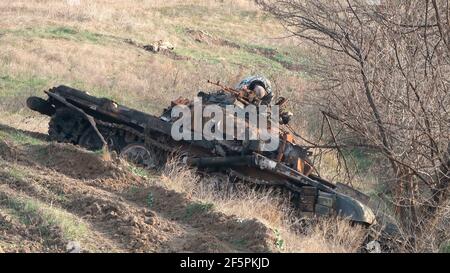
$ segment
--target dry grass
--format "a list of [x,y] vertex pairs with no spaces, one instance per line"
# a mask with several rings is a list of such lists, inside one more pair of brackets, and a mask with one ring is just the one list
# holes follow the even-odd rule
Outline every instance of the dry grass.
[[41,133],[47,133],[48,129],[48,122],[49,118],[48,117],[36,114],[32,115],[24,115],[21,112],[17,113],[10,113],[6,112],[1,114],[1,124],[16,128],[16,129],[29,131]]
[[367,235],[367,231],[364,228],[350,225],[349,221],[342,219],[334,219],[331,218],[327,219],[321,219],[314,223],[311,228],[307,231],[305,236],[298,235],[294,233],[289,235],[296,237],[290,238],[286,238],[286,240],[292,239],[292,245],[290,246],[290,250],[296,252],[321,253],[354,253],[359,251]]
[[247,219],[256,218],[272,228],[279,227],[285,220],[283,216],[290,214],[287,208],[271,191],[257,191],[247,188],[237,189],[227,185],[226,177],[214,177],[201,178],[196,175],[194,171],[183,166],[175,161],[171,161],[166,167],[162,175],[161,184],[176,191],[185,193],[192,197],[208,202],[214,203],[217,209],[227,214],[236,216]]
[[[213,204],[215,209],[228,215],[234,215],[243,219],[256,219],[263,223],[277,233],[280,251],[285,252],[331,253],[336,252],[357,252],[361,247],[366,235],[366,231],[360,227],[351,226],[349,221],[334,218],[310,220],[300,228],[299,219],[294,216],[291,207],[278,196],[270,191],[262,191],[244,187],[232,190],[222,184],[226,182],[211,178],[199,178],[193,170],[180,166],[179,162],[174,160],[169,162],[160,179],[153,181],[159,185],[186,194],[197,201]],[[217,189],[221,183],[223,189]]]
[[[16,105],[11,101],[21,99],[31,94],[38,94],[44,89],[63,83],[87,90],[94,94],[111,98],[138,108],[152,112],[158,111],[173,98],[181,94],[191,96],[201,89],[207,89],[206,80],[211,79],[232,82],[246,74],[261,73],[270,76],[282,88],[288,85],[298,86],[301,80],[296,73],[273,67],[276,63],[263,57],[240,50],[218,45],[203,45],[187,37],[184,30],[188,28],[204,30],[242,45],[246,44],[263,48],[277,46],[293,48],[288,40],[272,39],[283,33],[281,26],[255,8],[251,1],[148,1],[130,2],[106,0],[100,1],[73,1],[36,1],[2,1],[0,5],[2,49],[0,53],[0,96],[7,99],[0,104],[1,110],[13,111]],[[146,43],[162,39],[176,44],[176,51],[192,59],[186,61],[173,60],[165,56],[150,54],[122,42],[127,38]],[[254,40],[254,32],[265,34]]]

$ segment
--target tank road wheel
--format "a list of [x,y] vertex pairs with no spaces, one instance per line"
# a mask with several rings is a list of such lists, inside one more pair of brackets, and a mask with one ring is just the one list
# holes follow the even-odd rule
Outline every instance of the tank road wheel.
[[148,148],[142,143],[132,143],[123,148],[121,152],[120,151],[120,156],[129,162],[135,165],[146,168],[151,169],[156,169],[162,166],[163,162],[162,157],[158,155],[157,151],[154,149]]
[[49,128],[48,132],[50,139],[59,142],[66,142],[74,144],[77,144],[82,131],[86,125],[86,121],[82,115],[66,107],[64,107],[56,110],[49,123]]
[[[103,144],[101,140],[95,131],[92,126],[88,125],[88,126],[81,135],[79,139],[79,145],[89,150],[94,151],[99,150],[103,148]],[[121,137],[119,132],[114,129],[102,126],[97,125],[97,127],[100,132],[105,139],[110,150],[119,153],[121,149],[124,145],[123,137]]]

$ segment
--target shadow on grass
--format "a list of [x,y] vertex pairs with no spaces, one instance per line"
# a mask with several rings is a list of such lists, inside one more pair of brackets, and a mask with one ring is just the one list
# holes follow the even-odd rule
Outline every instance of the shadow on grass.
[[2,131],[8,134],[8,135],[17,136],[23,136],[33,138],[42,141],[49,141],[49,137],[47,134],[19,129],[8,126],[9,125],[0,124],[0,131]]

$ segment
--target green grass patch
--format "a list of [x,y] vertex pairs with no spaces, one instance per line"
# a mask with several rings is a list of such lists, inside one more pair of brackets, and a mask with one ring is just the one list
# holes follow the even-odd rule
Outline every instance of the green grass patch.
[[217,64],[221,63],[222,58],[221,56],[208,51],[209,50],[200,50],[192,48],[184,47],[178,47],[174,49],[174,52],[182,56],[191,58],[196,60],[203,61],[204,61],[211,64]]
[[102,156],[104,152],[103,149],[99,149],[97,150],[91,151],[92,153],[100,157]]
[[247,66],[252,69],[262,70],[265,74],[277,72],[283,73],[287,72],[286,70],[280,63],[260,54],[251,53],[247,51],[243,50],[239,50],[228,56],[228,58],[232,64]]
[[443,253],[450,253],[450,242],[445,242],[447,243],[443,243],[440,249],[440,252]]
[[12,141],[16,144],[25,145],[25,144],[36,145],[40,145],[45,143],[41,140],[30,136],[26,134],[19,131],[0,131],[0,139],[4,139]]
[[48,84],[49,80],[47,79],[32,75],[13,76],[7,75],[0,75],[0,98],[20,96],[21,95],[27,95],[35,90],[44,88]]
[[[214,37],[222,39],[236,45],[236,47],[224,45],[206,44],[203,43],[189,44],[175,48],[175,52],[182,56],[197,60],[206,62],[210,64],[217,64],[222,63],[228,65],[244,66],[252,69],[261,71],[266,74],[273,72],[291,73],[285,66],[288,65],[294,65],[304,61],[303,56],[297,56],[299,53],[289,53],[296,47],[287,49],[282,52],[272,46],[251,44],[239,40],[234,37],[228,36],[218,31],[206,31]],[[192,41],[187,32],[190,27],[175,25],[174,30],[177,35],[182,37],[184,41]],[[195,27],[193,29],[201,29],[203,28]]]
[[16,168],[13,168],[9,170],[9,176],[11,176],[14,180],[18,180],[23,181],[25,178],[26,174],[25,172],[21,170]]
[[244,49],[233,49],[215,46],[210,48],[206,48],[203,46],[198,48],[186,47],[179,47],[175,49],[176,53],[182,56],[188,57],[195,60],[205,62],[209,64],[218,64],[222,63],[228,66],[244,66],[254,70],[258,70],[265,74],[285,72],[284,73],[288,72],[280,63],[259,54],[249,52]]
[[129,163],[129,168],[130,172],[137,176],[147,179],[149,176],[148,172],[145,168],[134,166],[136,165],[130,164]]
[[[308,66],[309,62],[308,58],[301,52],[300,52],[294,47],[285,48],[279,49],[269,46],[259,45],[253,45],[244,43],[240,45],[245,48],[249,52],[253,52],[253,53],[277,63],[286,69],[289,69],[289,66],[293,67],[294,66]],[[300,76],[304,77],[304,72],[303,70]]]
[[105,40],[107,40],[108,36],[101,34],[85,30],[80,30],[73,28],[65,26],[57,26],[59,27],[35,28],[30,28],[10,30],[8,32],[13,34],[17,36],[32,38],[34,37],[46,39],[62,39],[76,41],[85,41],[93,43],[99,43]]
[[[235,66],[239,67],[243,66],[255,71],[259,71],[264,74],[285,73],[292,73],[288,66],[302,65],[306,62],[304,56],[298,53],[291,53],[292,47],[288,50],[280,51],[274,47],[262,45],[254,45],[239,41],[234,38],[223,38],[232,43],[239,45],[240,49],[232,47],[215,45],[200,44],[185,46],[180,46],[175,48],[175,52],[180,55],[196,60],[206,62],[210,64],[223,64],[227,66]],[[176,26],[174,31],[181,35],[186,35],[186,27]],[[211,35],[222,38],[222,35],[216,34]]]
[[214,204],[210,203],[199,202],[190,204],[186,207],[185,218],[190,218],[194,215],[202,213],[205,213],[214,209]]
[[0,73],[0,109],[12,113],[20,111],[24,109],[25,103],[26,98],[37,93],[37,92],[47,88],[49,81],[48,79],[32,75],[21,75],[17,76],[5,75]]
[[344,155],[352,160],[358,172],[367,173],[371,166],[372,166],[373,162],[376,162],[373,155],[359,148],[354,148],[352,149],[347,149],[343,151]]
[[295,63],[292,57],[291,57],[286,54],[285,54],[278,52],[274,55],[273,56],[273,60],[278,61],[276,62],[287,64],[294,65]]
[[264,52],[268,54],[275,54],[277,53],[277,49],[271,46],[261,45],[257,45],[245,43],[237,41],[232,41],[238,44],[242,47],[247,49],[248,50],[253,51],[257,51],[262,53]]
[[284,240],[282,239],[280,231],[277,229],[274,230],[275,236],[275,244],[276,248],[282,250],[284,248],[285,244]]
[[62,235],[65,240],[78,240],[83,238],[87,235],[89,231],[87,226],[74,216],[58,208],[49,206],[35,199],[20,197],[13,197],[4,193],[0,193],[0,205],[1,205],[7,208],[24,224],[31,227],[37,227],[44,238],[54,237],[54,227],[57,227],[61,231]]

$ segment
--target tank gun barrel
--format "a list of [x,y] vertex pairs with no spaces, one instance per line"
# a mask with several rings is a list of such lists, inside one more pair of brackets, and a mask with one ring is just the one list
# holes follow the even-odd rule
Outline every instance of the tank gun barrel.
[[235,96],[237,100],[241,102],[245,105],[247,105],[251,104],[250,96],[251,94],[252,99],[257,101],[259,100],[253,92],[254,91],[249,90],[243,91],[245,90],[238,90],[228,86],[222,85],[219,81],[215,82],[208,80],[207,82],[210,84],[215,85],[219,87],[224,91],[230,93]]

